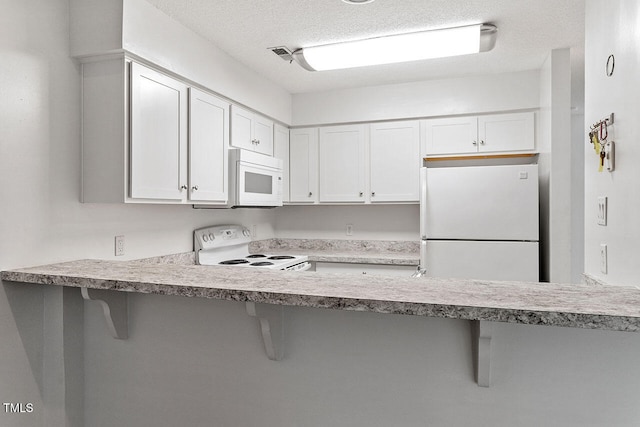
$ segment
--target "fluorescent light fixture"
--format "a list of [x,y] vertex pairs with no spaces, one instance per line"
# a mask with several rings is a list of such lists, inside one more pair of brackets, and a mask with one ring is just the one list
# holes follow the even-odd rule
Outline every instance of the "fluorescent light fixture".
[[295,60],[304,68],[311,71],[319,71],[350,68],[374,65],[404,62],[476,53],[491,50],[495,44],[496,26],[488,24],[478,24],[467,26],[395,35],[341,43],[302,48],[293,52]]

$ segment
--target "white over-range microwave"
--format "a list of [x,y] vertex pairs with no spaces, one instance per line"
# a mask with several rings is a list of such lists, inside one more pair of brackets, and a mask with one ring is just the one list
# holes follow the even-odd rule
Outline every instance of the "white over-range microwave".
[[242,149],[230,149],[229,167],[231,175],[229,193],[232,200],[232,207],[275,207],[283,205],[283,164],[282,160],[262,154]]
[[229,149],[229,200],[226,205],[194,205],[195,208],[239,208],[243,207],[260,208],[271,208],[283,205],[283,164],[282,160],[262,154],[243,149]]

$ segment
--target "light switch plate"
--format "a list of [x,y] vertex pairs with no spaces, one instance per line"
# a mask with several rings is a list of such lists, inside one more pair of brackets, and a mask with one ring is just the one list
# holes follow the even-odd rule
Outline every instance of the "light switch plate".
[[605,196],[600,196],[597,200],[597,210],[598,208],[597,215],[597,221],[598,225],[605,226],[607,225],[607,212],[608,204],[607,197]]

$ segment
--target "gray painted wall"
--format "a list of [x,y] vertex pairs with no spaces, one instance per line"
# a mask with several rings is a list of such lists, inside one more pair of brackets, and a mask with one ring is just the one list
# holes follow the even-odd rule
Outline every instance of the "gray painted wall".
[[248,316],[242,303],[148,295],[132,295],[130,337],[127,341],[112,340],[96,307],[86,306],[85,388],[87,426],[150,426],[166,425],[234,427],[239,426],[281,427],[286,426],[482,426],[636,426],[640,421],[640,412],[635,391],[640,383],[640,367],[636,362],[640,341],[638,334],[535,326],[496,324],[492,346],[492,387],[478,388],[473,379],[470,326],[466,321],[303,308],[285,308],[285,356],[281,362],[270,361],[265,354],[256,320]]

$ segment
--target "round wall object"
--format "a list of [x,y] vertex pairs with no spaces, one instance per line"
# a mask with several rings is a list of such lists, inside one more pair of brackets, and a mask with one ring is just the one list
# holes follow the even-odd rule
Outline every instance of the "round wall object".
[[613,54],[609,55],[609,56],[607,60],[606,67],[606,74],[609,78],[613,75],[615,67],[615,58]]

